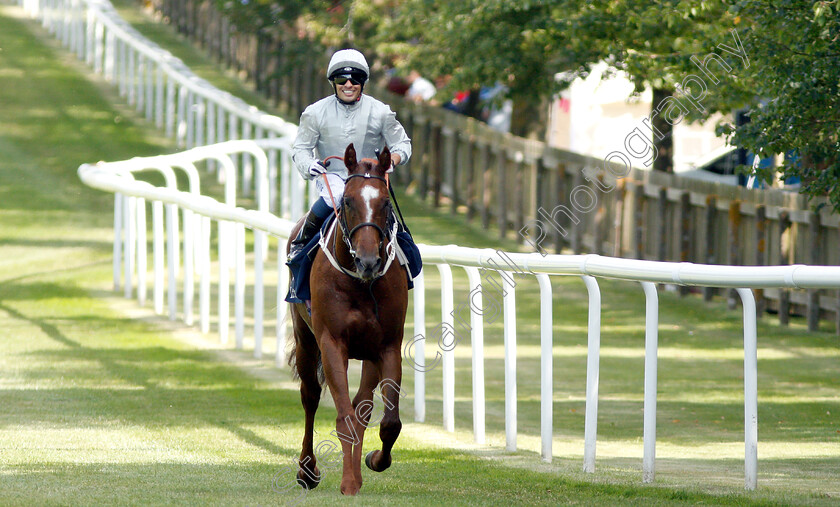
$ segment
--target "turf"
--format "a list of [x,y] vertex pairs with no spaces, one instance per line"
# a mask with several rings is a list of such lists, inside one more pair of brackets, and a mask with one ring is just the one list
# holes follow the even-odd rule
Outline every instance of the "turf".
[[[327,469],[323,485],[311,492],[276,491],[291,473],[288,466],[299,451],[303,414],[287,371],[215,344],[214,337],[200,338],[176,324],[135,311],[111,292],[111,196],[82,187],[74,172],[80,163],[173,151],[172,145],[120,104],[114,93],[56,47],[35,23],[17,18],[17,9],[0,8],[0,333],[0,505],[271,505],[302,500],[316,505],[340,503],[338,471]],[[586,299],[581,281],[573,278],[555,278],[554,415],[554,464],[539,461],[537,296],[533,282],[517,278],[520,452],[504,452],[501,324],[487,326],[488,447],[471,445],[469,341],[456,347],[456,435],[440,430],[440,372],[429,373],[427,424],[412,423],[412,398],[403,401],[404,432],[397,444],[395,465],[383,475],[366,471],[358,504],[549,505],[834,505],[840,497],[840,391],[837,341],[827,333],[807,333],[799,322],[786,329],[766,321],[759,325],[759,489],[743,493],[743,426],[740,315],[720,305],[663,292],[661,310],[657,483],[641,485],[642,299],[640,288],[625,282],[601,282],[604,302],[597,474],[584,474],[581,470],[585,376]],[[454,220],[407,196],[402,204],[420,241],[498,246],[477,227]],[[328,439],[335,417],[326,399],[316,421],[317,439]],[[439,282],[431,266],[427,275],[429,325],[441,318],[432,296]],[[410,371],[406,368],[406,392],[413,392]],[[184,44],[172,35],[166,44]]]

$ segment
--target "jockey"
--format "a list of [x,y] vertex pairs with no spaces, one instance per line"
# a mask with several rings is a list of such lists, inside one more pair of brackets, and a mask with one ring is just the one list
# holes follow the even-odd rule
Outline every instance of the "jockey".
[[321,175],[326,173],[332,195],[337,204],[342,196],[347,170],[343,163],[334,163],[326,167],[322,161],[331,156],[343,157],[346,147],[352,142],[356,148],[359,158],[376,158],[376,151],[387,146],[391,153],[392,168],[406,163],[411,155],[411,142],[402,126],[389,106],[380,101],[362,93],[365,83],[369,77],[369,67],[363,54],[353,49],[344,49],[333,54],[327,69],[327,77],[334,89],[334,95],[322,99],[308,106],[301,115],[298,132],[293,145],[293,163],[304,179],[315,180],[320,197],[312,206],[298,235],[292,240],[289,258],[293,257],[312,239],[323,223],[333,211],[330,194]]

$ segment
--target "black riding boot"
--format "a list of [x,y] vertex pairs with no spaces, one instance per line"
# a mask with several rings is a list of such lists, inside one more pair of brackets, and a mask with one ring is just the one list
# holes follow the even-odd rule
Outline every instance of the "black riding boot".
[[309,242],[319,230],[324,220],[311,211],[309,211],[303,225],[296,238],[292,241],[288,259],[295,257]]

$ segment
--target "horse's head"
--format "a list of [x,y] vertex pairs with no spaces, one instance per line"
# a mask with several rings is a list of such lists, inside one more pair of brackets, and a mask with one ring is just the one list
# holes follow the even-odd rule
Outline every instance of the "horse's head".
[[365,280],[371,280],[376,276],[383,262],[383,245],[388,233],[389,218],[391,214],[389,194],[385,173],[392,163],[389,150],[386,146],[379,155],[378,159],[364,159],[357,161],[355,148],[351,143],[346,150],[344,159],[348,172],[343,201],[343,213],[350,247],[357,273]]

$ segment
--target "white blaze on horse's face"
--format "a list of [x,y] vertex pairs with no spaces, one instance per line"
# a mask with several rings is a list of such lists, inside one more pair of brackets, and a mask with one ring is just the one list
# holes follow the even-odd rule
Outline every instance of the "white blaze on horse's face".
[[373,200],[378,198],[380,194],[378,189],[374,187],[370,186],[364,186],[361,192],[361,197],[363,198],[365,205],[365,222],[371,222],[373,218],[373,214],[374,212],[371,203]]

